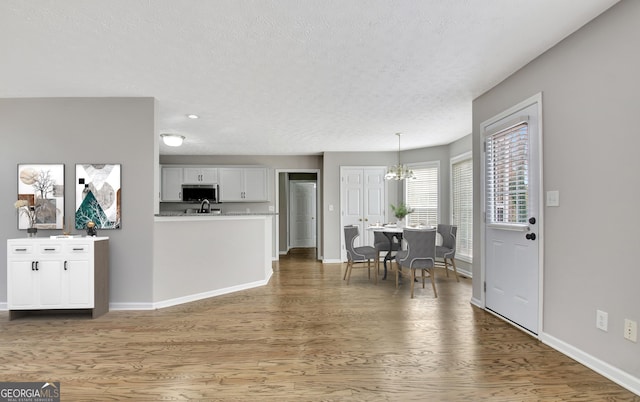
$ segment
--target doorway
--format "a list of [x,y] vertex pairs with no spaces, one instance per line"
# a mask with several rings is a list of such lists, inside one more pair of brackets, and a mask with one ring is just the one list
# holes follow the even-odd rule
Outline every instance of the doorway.
[[541,324],[542,276],[542,221],[540,196],[542,192],[541,109],[541,95],[539,94],[481,124],[483,145],[481,178],[483,222],[483,260],[484,304],[486,309],[508,320],[527,331],[537,335]]
[[278,223],[276,227],[276,240],[279,256],[294,254],[308,258],[321,259],[321,248],[319,244],[320,220],[320,212],[318,208],[320,195],[319,175],[320,171],[316,169],[276,170],[277,187],[276,208],[278,212]]

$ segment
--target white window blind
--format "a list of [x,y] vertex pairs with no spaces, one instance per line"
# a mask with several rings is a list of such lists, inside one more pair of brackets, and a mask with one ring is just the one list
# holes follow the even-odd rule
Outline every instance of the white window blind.
[[523,122],[493,134],[487,138],[486,143],[487,201],[486,205],[487,213],[487,223],[526,223],[528,211],[527,207],[528,187],[529,135],[528,124]]
[[410,179],[405,181],[405,203],[415,211],[407,216],[407,225],[424,224],[432,226],[437,226],[439,215],[439,206],[438,202],[439,196],[438,192],[439,186],[439,163],[430,163],[428,164],[414,165],[410,166],[414,173],[415,179]]
[[452,224],[457,226],[456,247],[456,257],[466,257],[470,263],[472,261],[473,241],[473,168],[471,156],[460,159],[452,161],[452,187],[451,191],[452,203]]

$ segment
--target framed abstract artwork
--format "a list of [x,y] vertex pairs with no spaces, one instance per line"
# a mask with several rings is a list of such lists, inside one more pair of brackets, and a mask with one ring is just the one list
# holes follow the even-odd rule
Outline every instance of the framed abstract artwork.
[[93,222],[96,229],[119,229],[121,225],[121,164],[76,164],[76,190],[75,229],[86,229],[89,222]]
[[64,164],[18,164],[18,192],[16,208],[20,208],[22,213],[18,213],[18,229],[28,229],[32,227],[39,229],[63,229],[64,221]]

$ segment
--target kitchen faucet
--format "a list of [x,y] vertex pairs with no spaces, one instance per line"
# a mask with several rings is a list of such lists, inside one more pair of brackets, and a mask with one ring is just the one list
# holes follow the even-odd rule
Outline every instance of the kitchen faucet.
[[[200,212],[201,213],[206,213],[204,212],[210,213],[211,212],[211,208],[210,203],[207,199],[203,199],[201,203]],[[207,210],[205,211],[205,203],[207,206]]]

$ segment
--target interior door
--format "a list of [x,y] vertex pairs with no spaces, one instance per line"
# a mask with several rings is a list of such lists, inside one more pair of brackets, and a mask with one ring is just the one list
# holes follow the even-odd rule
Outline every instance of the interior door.
[[526,102],[494,122],[483,127],[484,146],[483,159],[483,180],[485,247],[485,307],[533,333],[538,333],[539,319],[539,278],[540,274],[539,247],[541,239],[539,202],[541,162],[539,144],[540,135],[539,110],[540,101],[538,97],[533,103]]
[[290,217],[289,221],[290,227],[290,235],[291,247],[316,247],[316,183],[312,182],[290,181]]
[[[386,167],[342,167],[341,172],[341,204],[342,226],[353,225],[358,226],[360,235],[356,240],[355,246],[368,245],[374,245],[373,233],[367,229],[368,226],[377,222],[385,222],[386,188],[384,178]],[[343,239],[344,233],[340,233]],[[343,261],[347,256],[343,255]]]

